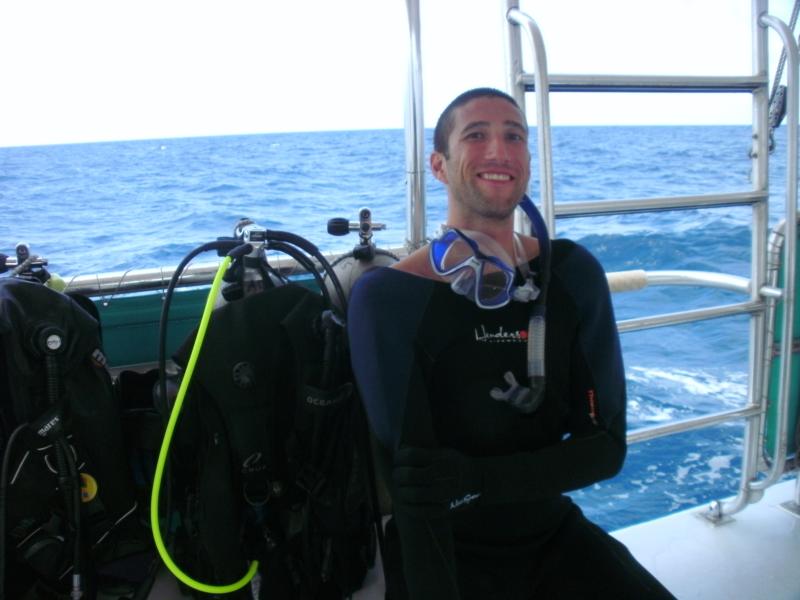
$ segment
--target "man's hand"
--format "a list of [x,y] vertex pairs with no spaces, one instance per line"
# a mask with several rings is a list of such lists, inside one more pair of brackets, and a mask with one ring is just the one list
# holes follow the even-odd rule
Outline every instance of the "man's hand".
[[394,457],[394,465],[392,474],[395,493],[393,500],[397,507],[412,515],[424,518],[435,518],[444,516],[450,511],[473,505],[479,500],[482,490],[482,474],[475,461],[453,449],[447,448],[431,449],[411,447],[404,447],[397,451]]

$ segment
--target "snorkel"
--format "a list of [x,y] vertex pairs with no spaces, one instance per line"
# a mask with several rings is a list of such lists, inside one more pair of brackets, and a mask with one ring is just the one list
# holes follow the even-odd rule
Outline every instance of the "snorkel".
[[545,319],[546,301],[550,277],[550,241],[546,225],[541,215],[528,196],[524,194],[520,206],[526,214],[531,222],[531,233],[539,242],[540,275],[539,294],[532,304],[529,320],[527,348],[527,373],[530,380],[531,394],[531,412],[539,406],[544,398],[545,380],[545,346],[546,324]]

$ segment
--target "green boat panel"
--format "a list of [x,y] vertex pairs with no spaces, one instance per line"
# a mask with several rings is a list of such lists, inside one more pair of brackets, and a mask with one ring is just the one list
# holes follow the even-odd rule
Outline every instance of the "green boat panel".
[[[797,452],[797,431],[800,400],[800,332],[800,296],[795,295],[794,319],[793,327],[794,337],[792,348],[792,366],[790,379],[787,446],[787,456],[794,456]],[[780,365],[773,351],[773,359],[770,364],[768,376],[769,380],[766,420],[764,435],[764,449],[768,457],[775,456],[777,440],[777,427],[778,413],[777,406],[780,372]],[[779,349],[782,340],[783,312],[783,300],[777,302],[774,330],[773,349]],[[784,265],[781,264],[778,274],[778,287],[782,288],[784,284]],[[795,280],[800,282],[800,261],[795,261]]]
[[[159,326],[165,294],[158,291],[115,296],[111,299],[100,297],[93,299],[100,314],[104,346],[109,366],[116,369],[157,363],[158,357]],[[170,306],[166,347],[167,357],[171,356],[174,352],[199,323],[210,286],[198,286],[189,288],[180,288],[175,291]],[[320,289],[313,277],[300,275],[291,278],[293,282],[316,290]]]
[[[159,324],[165,296],[159,292],[118,296],[108,301],[104,299],[95,299],[95,303],[100,313],[104,346],[110,367],[119,368],[156,362],[158,357]],[[166,345],[167,356],[171,355],[193,329],[197,327],[208,292],[208,287],[182,290],[175,293],[171,302]]]

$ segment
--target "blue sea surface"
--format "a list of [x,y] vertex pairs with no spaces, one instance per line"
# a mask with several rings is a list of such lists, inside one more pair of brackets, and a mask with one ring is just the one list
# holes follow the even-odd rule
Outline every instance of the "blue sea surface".
[[[74,275],[176,265],[193,247],[231,233],[237,219],[250,216],[266,228],[290,231],[306,237],[326,252],[348,250],[356,241],[354,235],[338,238],[326,234],[327,220],[335,216],[356,219],[360,207],[371,207],[374,220],[388,225],[375,236],[379,247],[399,247],[406,238],[406,175],[403,131],[383,130],[279,134],[0,148],[0,253],[13,254],[16,242],[29,242],[32,252],[48,258],[51,271],[67,279]],[[750,191],[749,126],[659,127],[555,127],[552,132],[555,197],[560,202]],[[623,334],[622,340],[629,396],[628,424],[631,429],[742,406],[747,396],[748,318],[738,317]],[[736,423],[631,445],[622,474],[572,494],[590,518],[610,530],[735,494],[740,472],[743,425]],[[750,268],[751,209],[746,207],[558,220],[555,233],[586,245],[608,271],[682,269],[717,271],[747,276]],[[743,300],[733,292],[689,287],[656,287],[613,295],[616,314],[619,320]],[[770,224],[777,222],[783,211],[785,131],[778,130],[776,157],[771,168]],[[445,190],[427,173],[427,231],[432,236],[445,218]],[[534,143],[532,198],[539,194],[537,160]]]

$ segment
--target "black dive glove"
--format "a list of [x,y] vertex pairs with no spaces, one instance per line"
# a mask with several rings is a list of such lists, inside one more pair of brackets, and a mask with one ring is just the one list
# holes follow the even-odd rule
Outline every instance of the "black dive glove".
[[483,474],[479,462],[449,448],[430,449],[413,447],[403,447],[395,453],[392,475],[395,493],[393,501],[401,509],[414,516],[431,519],[444,516],[450,511],[473,505],[479,501],[483,486]]

